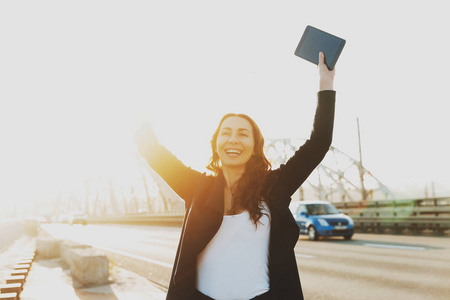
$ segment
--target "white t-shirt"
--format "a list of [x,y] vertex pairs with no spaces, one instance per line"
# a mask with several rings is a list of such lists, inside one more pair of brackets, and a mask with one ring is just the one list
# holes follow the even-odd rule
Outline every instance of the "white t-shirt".
[[[270,222],[268,216],[264,215],[260,218],[257,229],[251,220],[248,211],[242,213],[237,215],[225,215],[221,226],[216,234],[205,248],[199,255],[197,261],[197,289],[202,293],[214,299],[249,299],[269,291],[268,253],[270,229]],[[268,214],[267,206],[262,212]]]

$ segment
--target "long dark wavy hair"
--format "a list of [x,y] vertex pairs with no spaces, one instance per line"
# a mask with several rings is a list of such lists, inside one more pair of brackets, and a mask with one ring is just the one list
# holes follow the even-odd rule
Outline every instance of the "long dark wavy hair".
[[216,176],[221,172],[221,162],[217,150],[217,140],[222,123],[227,119],[231,117],[238,117],[246,119],[251,125],[253,130],[254,144],[254,154],[246,164],[244,173],[237,183],[234,192],[232,193],[233,201],[230,213],[236,213],[238,209],[244,209],[248,211],[251,219],[256,227],[259,220],[264,213],[261,211],[263,201],[269,197],[269,192],[266,185],[271,165],[264,153],[264,139],[260,130],[255,121],[245,114],[228,113],[222,118],[211,140],[212,156],[207,167],[209,170],[213,171]]

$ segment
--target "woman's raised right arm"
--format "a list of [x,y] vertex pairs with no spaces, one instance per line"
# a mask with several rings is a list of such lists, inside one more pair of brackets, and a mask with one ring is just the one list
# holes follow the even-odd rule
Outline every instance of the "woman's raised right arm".
[[180,197],[186,201],[186,206],[189,207],[197,184],[203,175],[199,172],[192,169],[186,166],[169,151],[163,146],[159,142],[153,129],[148,121],[144,120],[139,123],[135,130],[135,141],[139,154],[148,162],[149,166],[159,174],[162,178]]

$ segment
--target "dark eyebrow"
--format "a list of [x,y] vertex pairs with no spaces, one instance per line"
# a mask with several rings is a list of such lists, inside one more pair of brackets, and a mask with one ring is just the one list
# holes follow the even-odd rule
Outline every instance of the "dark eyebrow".
[[[238,128],[238,131],[246,131],[250,132],[248,129],[244,128]],[[232,128],[228,127],[224,127],[219,130],[232,130]]]

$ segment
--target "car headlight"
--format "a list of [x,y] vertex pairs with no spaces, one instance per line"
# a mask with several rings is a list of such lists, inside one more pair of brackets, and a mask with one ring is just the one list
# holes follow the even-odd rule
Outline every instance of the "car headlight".
[[329,224],[325,219],[319,218],[317,220],[320,225],[323,226],[329,226]]

